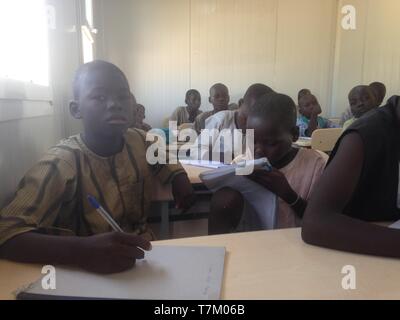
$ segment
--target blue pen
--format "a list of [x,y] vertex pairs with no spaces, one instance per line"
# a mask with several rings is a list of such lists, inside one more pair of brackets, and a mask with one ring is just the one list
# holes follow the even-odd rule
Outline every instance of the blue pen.
[[90,195],[88,195],[87,198],[92,207],[96,209],[96,210],[106,221],[112,228],[115,231],[119,232],[123,232],[123,231],[120,227],[110,215],[98,202],[94,196]]

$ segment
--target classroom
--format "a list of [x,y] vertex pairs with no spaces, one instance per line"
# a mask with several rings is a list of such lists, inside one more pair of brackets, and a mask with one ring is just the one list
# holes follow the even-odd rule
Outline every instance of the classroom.
[[400,0],[1,0],[0,5],[0,219],[0,300],[51,299],[96,299],[175,300],[183,303],[157,306],[158,314],[173,312],[193,314],[184,301],[219,300],[263,300],[399,300],[400,234],[400,35]]

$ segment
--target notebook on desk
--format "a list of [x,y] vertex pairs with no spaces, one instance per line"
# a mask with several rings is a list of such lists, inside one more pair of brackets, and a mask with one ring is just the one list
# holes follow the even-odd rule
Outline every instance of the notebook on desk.
[[56,267],[56,288],[46,290],[42,288],[42,278],[21,290],[17,294],[17,299],[117,299],[172,300],[197,300],[220,299],[224,264],[225,248],[221,247],[168,246],[153,246],[153,250],[147,253],[144,260],[138,260],[133,269],[117,274],[105,275],[95,274],[72,268]]

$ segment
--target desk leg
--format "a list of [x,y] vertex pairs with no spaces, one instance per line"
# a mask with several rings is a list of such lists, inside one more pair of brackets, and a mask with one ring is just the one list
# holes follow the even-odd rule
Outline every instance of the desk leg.
[[161,204],[161,239],[168,239],[169,237],[169,205],[168,201],[162,201]]

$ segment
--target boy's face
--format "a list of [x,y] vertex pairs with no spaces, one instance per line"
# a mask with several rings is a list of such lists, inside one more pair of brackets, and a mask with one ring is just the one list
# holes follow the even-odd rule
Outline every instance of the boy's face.
[[229,99],[230,101],[229,93],[227,88],[222,86],[216,86],[211,89],[209,101],[213,106],[215,111],[219,112],[220,111],[226,110],[228,109]]
[[71,113],[76,118],[82,118],[85,131],[98,136],[122,136],[126,131],[129,125],[130,115],[132,104],[134,99],[130,92],[128,84],[126,80],[118,71],[108,67],[98,67],[100,68],[90,70],[83,76],[79,85],[79,96],[78,101],[71,102]]
[[355,118],[359,118],[363,115],[377,106],[377,102],[375,97],[371,89],[367,87],[363,88],[356,88],[351,91],[348,98],[351,110]]
[[256,99],[254,98],[248,98],[246,101],[246,102],[243,100],[237,112],[237,119],[238,129],[246,130],[247,122],[249,111],[250,108],[256,103]]
[[199,94],[195,93],[189,95],[185,102],[186,102],[187,106],[191,108],[192,109],[197,110],[200,108],[201,104],[201,98]]
[[311,94],[307,94],[307,95],[302,96],[299,101],[299,112],[303,115],[308,118],[311,118],[311,116],[314,110],[320,110],[320,106],[318,101],[315,96]]
[[262,119],[254,116],[249,116],[247,122],[247,129],[254,129],[254,155],[255,159],[267,157],[271,164],[273,165],[283,159],[291,149],[293,141],[297,140],[296,133],[298,130],[296,127],[291,130],[284,128],[285,127],[275,121]]

